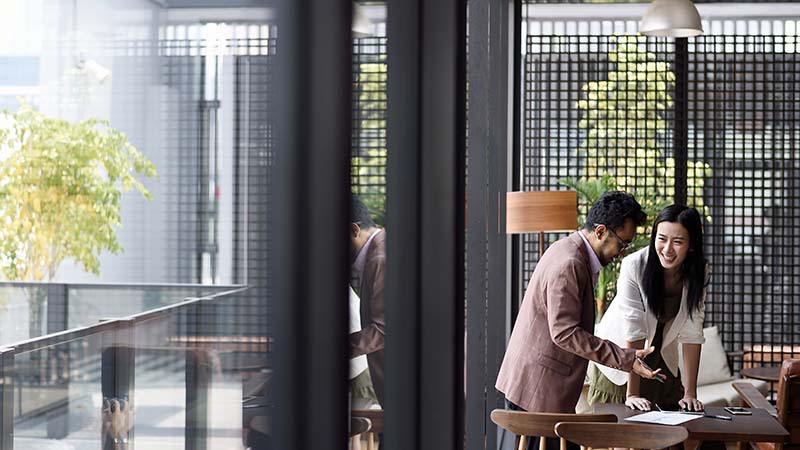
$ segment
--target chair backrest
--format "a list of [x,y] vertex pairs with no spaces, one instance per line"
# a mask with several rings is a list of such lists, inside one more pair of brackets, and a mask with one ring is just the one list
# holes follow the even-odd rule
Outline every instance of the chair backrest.
[[378,434],[383,432],[384,426],[384,411],[381,409],[368,409],[366,410],[351,410],[351,417],[354,419],[359,418],[368,419],[370,423],[370,427],[366,435],[367,439],[367,450],[374,450]]
[[370,419],[365,418],[361,417],[351,417],[351,422],[349,436],[352,437],[357,436],[371,430],[371,423]]
[[371,426],[370,431],[375,433],[379,433],[383,432],[384,422],[384,411],[381,409],[369,409],[365,410],[351,410],[351,417],[360,417],[369,419],[371,422]]
[[[617,422],[617,417],[612,414],[567,414],[539,413],[494,409],[491,414],[492,422],[516,435],[515,448],[524,450],[527,436],[556,437],[555,425],[560,422]],[[543,448],[544,440],[540,440],[540,448]]]
[[777,405],[778,413],[778,421],[790,432],[789,441],[790,444],[800,444],[800,359],[787,359],[782,362],[779,378]]
[[588,423],[564,422],[555,426],[556,435],[585,447],[598,448],[611,448],[616,447],[646,449],[660,449],[679,444],[688,438],[688,432],[684,427],[642,424],[606,423]]

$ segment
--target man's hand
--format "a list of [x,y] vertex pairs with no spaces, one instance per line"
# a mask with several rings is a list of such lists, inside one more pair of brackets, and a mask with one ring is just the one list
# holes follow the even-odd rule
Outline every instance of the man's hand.
[[642,397],[635,395],[629,395],[625,401],[625,405],[630,408],[636,410],[647,411],[651,411],[651,405],[650,401]]
[[690,411],[704,411],[704,405],[697,398],[686,395],[684,398],[679,401],[679,405],[683,410]]
[[652,379],[662,382],[666,379],[665,375],[660,373],[662,369],[653,370],[645,365],[642,359],[653,352],[656,349],[652,346],[646,349],[636,350],[636,360],[631,371],[643,378]]

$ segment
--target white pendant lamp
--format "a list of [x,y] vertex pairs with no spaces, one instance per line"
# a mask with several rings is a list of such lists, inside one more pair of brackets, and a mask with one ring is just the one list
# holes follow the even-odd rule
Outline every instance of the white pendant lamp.
[[699,13],[691,0],[653,0],[644,15],[640,23],[639,32],[644,35],[651,36],[690,37],[701,35],[703,31]]

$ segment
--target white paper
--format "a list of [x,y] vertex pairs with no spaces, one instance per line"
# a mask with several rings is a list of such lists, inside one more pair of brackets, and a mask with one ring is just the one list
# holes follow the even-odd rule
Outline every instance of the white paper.
[[652,411],[624,419],[627,421],[651,423],[665,425],[676,425],[700,418],[702,415],[683,414],[676,412],[666,412]]

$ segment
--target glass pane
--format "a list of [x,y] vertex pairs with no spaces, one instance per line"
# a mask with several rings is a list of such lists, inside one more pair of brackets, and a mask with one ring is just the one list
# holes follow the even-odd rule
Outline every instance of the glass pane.
[[[6,282],[0,283],[0,345],[12,347],[13,363],[0,367],[0,372],[15,374],[13,416],[0,416],[0,423],[18,448],[108,448],[115,440],[128,440],[139,448],[187,448],[244,449],[249,441],[269,439],[266,401],[269,385],[270,267],[274,131],[274,76],[277,35],[273,9],[265,7],[231,7],[229,2],[195,2],[196,8],[175,8],[193,2],[12,0],[5,3],[0,44],[0,105],[10,111],[0,118],[0,179],[4,201],[0,203],[0,273]],[[133,415],[124,419],[115,405],[126,402]],[[219,295],[236,287],[250,288],[235,295]],[[204,300],[185,304],[187,297]]]
[[103,377],[102,359],[103,350],[109,342],[120,342],[122,335],[109,330],[80,339],[15,355],[13,371],[14,415],[14,449],[36,449],[59,448],[58,445],[68,445],[72,448],[98,448],[103,426]]
[[231,289],[231,286],[209,286],[184,287],[176,285],[152,286],[121,286],[82,286],[70,287],[68,291],[68,327],[72,328],[91,325],[105,319],[123,317],[178,303],[190,297],[200,297]]
[[[379,441],[382,427],[385,379],[392,376],[385,373],[385,310],[383,287],[388,256],[386,250],[385,216],[386,212],[387,122],[387,70],[386,3],[380,2],[364,5],[354,2],[352,67],[353,91],[352,109],[351,188],[353,199],[351,210],[351,279],[349,294],[351,358],[349,363],[351,420],[351,448],[370,448]],[[365,427],[370,430],[359,434]]]

